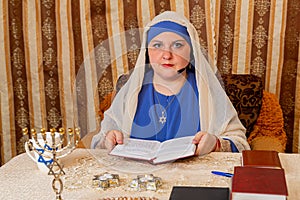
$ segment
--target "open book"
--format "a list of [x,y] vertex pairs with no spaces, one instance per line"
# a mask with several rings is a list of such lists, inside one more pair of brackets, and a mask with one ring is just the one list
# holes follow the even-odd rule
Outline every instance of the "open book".
[[151,140],[133,139],[129,138],[124,141],[124,144],[115,146],[115,147],[110,153],[110,155],[114,155],[119,156],[130,158],[150,161],[151,163],[156,164],[162,163],[175,160],[181,158],[192,156],[195,155],[196,145],[192,143],[194,136],[189,136],[185,137],[177,138],[162,142]]

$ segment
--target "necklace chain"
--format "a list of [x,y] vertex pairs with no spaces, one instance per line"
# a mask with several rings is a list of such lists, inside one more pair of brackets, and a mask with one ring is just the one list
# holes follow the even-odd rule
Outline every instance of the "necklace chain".
[[157,95],[157,92],[156,91],[154,92],[156,97],[158,101],[161,112],[161,116],[159,116],[159,122],[163,124],[167,121],[167,116],[165,116],[165,113],[169,107],[172,103],[176,96],[175,94],[174,96],[165,108],[162,109],[163,106],[161,104]]

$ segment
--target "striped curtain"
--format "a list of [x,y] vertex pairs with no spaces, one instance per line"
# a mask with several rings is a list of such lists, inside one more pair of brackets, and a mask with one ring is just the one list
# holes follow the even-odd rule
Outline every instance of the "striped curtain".
[[265,89],[277,95],[283,110],[285,122],[285,128],[288,135],[287,152],[300,152],[299,142],[300,122],[300,66],[299,62],[300,54],[299,36],[300,30],[300,0],[225,0],[221,1],[211,0],[89,0],[0,0],[0,69],[1,73],[0,98],[0,144],[1,149],[0,160],[3,165],[14,156],[24,152],[24,140],[22,136],[22,128],[47,128],[72,127],[79,126],[83,136],[99,129],[100,120],[98,114],[99,104],[107,94],[112,91],[119,75],[133,69],[139,50],[142,28],[156,15],[167,10],[173,10],[186,16],[194,25],[198,32],[201,44],[210,59],[211,63],[218,67],[222,74],[254,74],[263,78]]
[[215,29],[217,41],[217,65],[222,74],[253,74],[263,78],[264,89],[276,95],[283,110],[284,118],[284,125],[288,137],[287,146],[287,152],[300,152],[299,142],[300,132],[300,68],[300,45],[299,41],[300,37],[300,1],[296,0],[246,0],[240,1],[236,0],[227,0],[225,1],[215,1],[214,7],[215,21]]

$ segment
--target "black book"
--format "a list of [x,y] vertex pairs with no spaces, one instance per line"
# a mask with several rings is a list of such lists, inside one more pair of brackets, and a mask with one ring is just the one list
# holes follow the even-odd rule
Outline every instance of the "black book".
[[171,193],[169,200],[218,200],[229,200],[229,188],[221,187],[198,187],[180,186],[174,186]]

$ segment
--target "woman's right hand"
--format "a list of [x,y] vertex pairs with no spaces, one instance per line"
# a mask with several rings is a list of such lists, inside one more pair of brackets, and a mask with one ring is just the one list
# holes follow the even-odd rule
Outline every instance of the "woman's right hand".
[[204,155],[216,150],[216,149],[218,146],[218,139],[215,135],[207,133],[208,132],[199,131],[195,136],[193,140],[193,143],[197,145],[196,153],[194,154],[199,155]]
[[123,133],[117,130],[112,130],[108,132],[107,131],[107,135],[106,133],[104,144],[106,149],[108,149],[110,151],[118,144],[123,144]]

